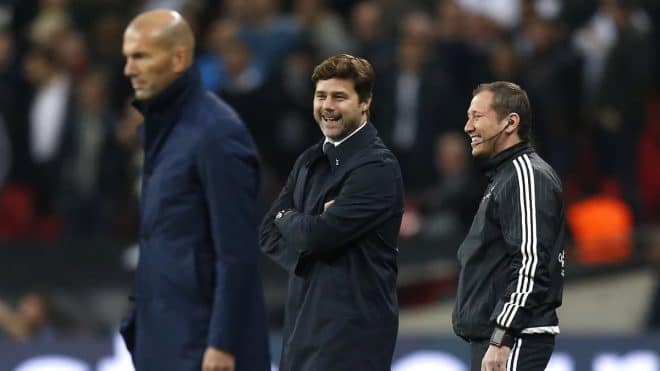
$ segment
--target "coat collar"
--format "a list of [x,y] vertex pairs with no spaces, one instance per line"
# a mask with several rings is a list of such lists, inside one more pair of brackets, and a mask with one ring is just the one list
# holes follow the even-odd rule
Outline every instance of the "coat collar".
[[512,146],[495,155],[495,156],[487,161],[484,165],[484,171],[487,177],[492,180],[494,176],[503,165],[513,158],[526,153],[530,153],[534,151],[533,145],[527,141],[523,141]]
[[145,149],[152,147],[152,143],[156,141],[161,142],[177,121],[185,99],[190,96],[190,92],[201,88],[201,81],[197,70],[191,66],[178,78],[169,86],[156,96],[147,100],[134,100],[132,103],[135,108],[142,113],[145,119],[145,123],[138,128],[138,134],[142,142]]
[[182,75],[175,80],[166,88],[161,92],[152,98],[145,100],[133,100],[133,106],[141,112],[145,117],[153,114],[157,112],[160,114],[171,112],[171,110],[176,109],[179,105],[181,98],[185,96],[186,92],[201,85],[199,74],[194,67],[189,67]]
[[313,146],[309,159],[305,162],[308,167],[314,162],[322,157],[326,157],[329,162],[330,166],[333,171],[341,166],[351,157],[355,154],[368,146],[377,136],[377,131],[371,122],[367,122],[365,126],[338,146],[333,148],[327,153],[323,154],[323,145],[325,142],[325,138]]

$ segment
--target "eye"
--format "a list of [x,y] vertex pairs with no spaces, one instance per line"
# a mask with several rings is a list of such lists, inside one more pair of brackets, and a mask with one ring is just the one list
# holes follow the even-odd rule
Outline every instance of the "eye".
[[133,60],[142,60],[147,58],[148,56],[148,55],[142,52],[137,52],[130,56]]

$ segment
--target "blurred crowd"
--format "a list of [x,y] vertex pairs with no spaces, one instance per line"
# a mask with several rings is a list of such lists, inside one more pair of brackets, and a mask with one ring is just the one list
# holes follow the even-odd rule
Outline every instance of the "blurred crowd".
[[312,91],[310,77],[313,67],[328,55],[345,52],[365,57],[374,64],[377,77],[371,116],[382,137],[400,159],[406,185],[408,215],[402,228],[403,237],[465,231],[480,198],[483,183],[478,164],[471,160],[462,130],[472,89],[481,81],[514,80],[528,91],[533,107],[533,130],[538,151],[557,169],[565,184],[569,204],[597,194],[606,194],[623,203],[633,224],[660,221],[659,146],[658,60],[653,53],[657,41],[659,5],[652,1],[616,0],[567,1],[555,0],[365,0],[361,1],[287,0],[150,0],[130,3],[117,0],[25,0],[0,2],[0,181],[5,182],[0,198],[0,238],[6,240],[26,238],[54,239],[82,235],[135,236],[136,230],[140,151],[135,129],[142,117],[130,106],[131,89],[123,75],[122,34],[128,19],[142,9],[165,7],[180,9],[197,33],[197,65],[205,85],[235,107],[249,127],[260,149],[264,167],[264,205],[277,194],[297,154],[321,137],[311,115]]
[[[141,154],[136,129],[143,119],[131,105],[131,87],[123,74],[122,37],[127,21],[141,10],[166,7],[179,10],[188,20],[197,35],[196,65],[207,88],[221,96],[237,110],[253,134],[261,154],[264,210],[278,193],[297,155],[322,137],[312,117],[313,86],[310,79],[313,66],[332,54],[347,53],[367,58],[375,66],[376,80],[371,117],[382,137],[400,160],[406,188],[406,212],[401,231],[402,241],[445,241],[464,237],[482,195],[485,180],[480,171],[480,163],[471,158],[463,128],[472,91],[481,81],[512,80],[526,89],[532,102],[534,143],[542,156],[558,171],[564,183],[568,217],[580,262],[610,262],[630,256],[635,229],[660,223],[660,56],[656,55],[660,25],[660,4],[651,0],[213,0],[0,0],[0,241],[54,241],[68,238],[103,237],[130,240],[137,235]],[[10,332],[19,339],[35,327],[28,321],[45,322],[32,307],[47,308],[47,299],[27,297],[13,308],[0,302],[0,323],[10,324]]]

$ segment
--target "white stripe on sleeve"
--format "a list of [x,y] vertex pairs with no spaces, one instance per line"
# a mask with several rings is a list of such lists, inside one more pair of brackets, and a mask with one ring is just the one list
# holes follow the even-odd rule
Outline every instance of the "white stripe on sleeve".
[[508,302],[504,304],[502,311],[497,318],[497,323],[502,326],[509,328],[519,308],[525,304],[534,287],[534,278],[538,261],[537,244],[536,207],[535,186],[533,169],[527,153],[513,160],[518,182],[521,217],[521,242],[520,249],[522,257],[522,263],[518,275],[516,290],[510,297]]

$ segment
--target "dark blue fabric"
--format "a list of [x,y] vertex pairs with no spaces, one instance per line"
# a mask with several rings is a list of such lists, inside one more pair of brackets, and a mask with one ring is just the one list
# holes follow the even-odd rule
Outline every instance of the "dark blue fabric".
[[[398,330],[398,303],[396,293],[397,263],[397,240],[403,209],[403,187],[398,162],[378,137],[376,129],[370,123],[340,145],[323,153],[321,142],[304,152],[298,159],[283,190],[263,220],[260,234],[262,250],[290,273],[284,327],[280,371],[325,371],[348,370],[375,371],[389,370]],[[332,199],[335,203],[324,211],[324,205]],[[276,218],[280,210],[290,210]]]
[[134,309],[122,324],[122,331],[138,371],[199,371],[205,348],[212,346],[236,355],[236,371],[270,370],[265,309],[258,264],[256,199],[259,187],[259,168],[256,150],[248,131],[231,108],[201,86],[197,72],[191,68],[168,88],[152,100],[134,103],[146,118],[141,130],[145,152],[141,199],[140,254],[135,283]]

